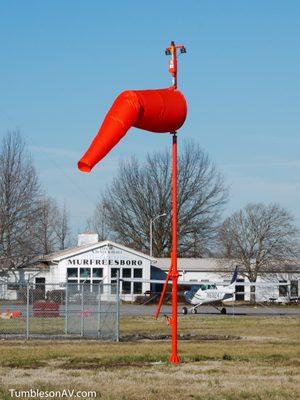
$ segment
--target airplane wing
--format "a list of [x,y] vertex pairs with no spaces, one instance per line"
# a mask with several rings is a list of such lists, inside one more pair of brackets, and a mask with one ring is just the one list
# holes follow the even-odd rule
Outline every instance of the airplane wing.
[[[270,287],[282,285],[287,286],[291,284],[287,282],[236,282],[232,284],[231,285],[232,286],[247,286],[266,287]],[[178,285],[193,285],[214,284],[218,286],[222,286],[226,287],[230,285],[229,283],[228,282],[220,281],[198,281],[192,280],[186,281],[178,280]],[[152,283],[160,284],[164,284],[165,280],[148,279],[138,278],[120,278],[120,281],[129,282]],[[168,284],[172,284],[171,278],[168,282]]]

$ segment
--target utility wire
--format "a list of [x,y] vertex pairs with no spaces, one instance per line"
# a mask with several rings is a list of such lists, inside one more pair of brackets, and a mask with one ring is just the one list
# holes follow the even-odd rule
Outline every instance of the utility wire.
[[[49,155],[44,149],[32,142],[33,141],[26,136],[25,137],[26,141],[32,146],[36,148],[39,152],[43,153],[50,163],[56,168],[58,172],[66,178],[77,190],[80,194],[81,195],[93,205],[93,207],[96,207],[96,202],[92,199],[89,196],[73,179],[65,172],[63,168],[56,163]],[[7,112],[0,108],[0,112],[7,118],[9,122],[15,125],[13,120],[9,115]],[[21,128],[21,132],[23,132]]]

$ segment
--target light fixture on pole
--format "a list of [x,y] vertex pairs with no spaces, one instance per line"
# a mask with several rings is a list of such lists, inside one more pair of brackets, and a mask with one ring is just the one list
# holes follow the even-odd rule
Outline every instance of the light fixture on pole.
[[150,219],[150,240],[149,238],[150,242],[150,256],[152,257],[153,250],[152,241],[153,233],[153,229],[152,229],[154,221],[159,218],[167,215],[168,214],[165,213],[161,214],[152,219]]

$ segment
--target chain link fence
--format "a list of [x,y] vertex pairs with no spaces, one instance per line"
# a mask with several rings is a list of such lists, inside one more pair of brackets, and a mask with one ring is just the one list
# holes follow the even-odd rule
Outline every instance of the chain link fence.
[[99,283],[95,284],[87,283],[69,283],[63,284],[33,283],[29,282],[23,285],[7,283],[0,283],[0,338],[55,338],[59,339],[66,338],[89,338],[119,341],[119,279],[115,282],[110,284]]

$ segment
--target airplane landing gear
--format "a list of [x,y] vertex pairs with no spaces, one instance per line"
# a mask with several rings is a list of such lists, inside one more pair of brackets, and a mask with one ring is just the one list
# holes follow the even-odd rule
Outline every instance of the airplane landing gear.
[[197,307],[188,308],[184,306],[182,309],[182,314],[185,315],[189,313],[193,314],[197,314]]
[[[187,315],[189,313],[193,314],[197,314],[198,311],[197,308],[199,305],[193,307],[192,308],[182,307],[182,313],[183,315]],[[226,315],[227,313],[227,311],[225,307],[220,308],[213,305],[214,308],[219,311],[222,315]]]

